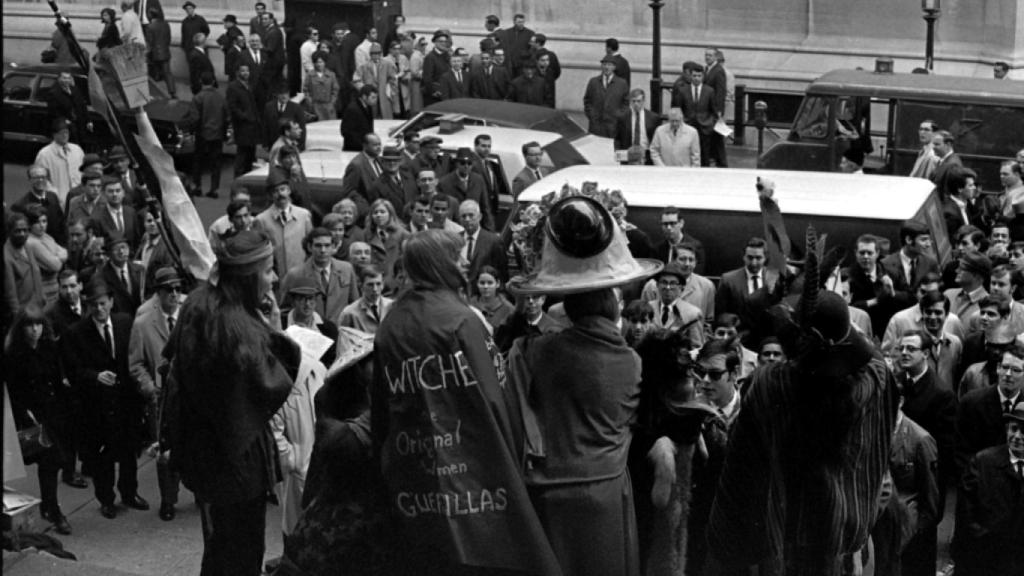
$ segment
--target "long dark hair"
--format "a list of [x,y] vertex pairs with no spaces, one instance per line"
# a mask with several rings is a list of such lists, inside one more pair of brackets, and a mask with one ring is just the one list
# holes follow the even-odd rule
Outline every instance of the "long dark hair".
[[438,229],[431,229],[412,235],[405,243],[402,261],[406,276],[414,287],[429,289],[446,289],[457,293],[464,293],[467,288],[467,280],[459,268],[458,263],[459,254],[463,244],[463,239],[455,233]]
[[43,310],[35,303],[26,305],[16,316],[4,340],[4,353],[8,354],[29,348],[24,335],[25,327],[32,324],[39,323],[43,325],[43,330],[40,342],[44,340],[52,340],[53,336],[51,325]]

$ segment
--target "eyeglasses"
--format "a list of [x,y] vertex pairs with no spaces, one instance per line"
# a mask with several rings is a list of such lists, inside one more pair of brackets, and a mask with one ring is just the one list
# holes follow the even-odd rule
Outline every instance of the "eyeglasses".
[[676,221],[665,221],[661,222],[661,227],[671,227],[676,225],[680,222]]
[[902,345],[895,348],[900,352],[912,352],[910,353],[921,351],[922,349],[921,347],[910,345]]
[[715,369],[707,369],[699,364],[694,364],[691,369],[695,375],[701,378],[707,377],[709,379],[713,381],[720,380],[727,372],[727,370]]
[[1024,367],[1013,366],[1005,364],[1002,364],[997,367],[998,371],[1012,374],[1016,375],[1020,375],[1024,374]]
[[664,287],[677,287],[681,286],[681,282],[670,280],[658,280],[657,285]]

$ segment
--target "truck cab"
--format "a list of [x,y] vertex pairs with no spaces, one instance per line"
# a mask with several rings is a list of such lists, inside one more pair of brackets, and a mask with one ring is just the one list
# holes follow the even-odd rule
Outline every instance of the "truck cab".
[[918,138],[918,126],[929,119],[955,137],[954,149],[965,165],[978,173],[980,187],[999,190],[999,162],[1014,157],[1024,130],[1024,83],[1010,80],[847,70],[836,70],[823,75],[809,85],[787,138],[765,151],[758,160],[758,168],[837,172],[844,152],[852,146],[860,146],[865,153],[864,173],[904,176],[909,174],[923,145]]

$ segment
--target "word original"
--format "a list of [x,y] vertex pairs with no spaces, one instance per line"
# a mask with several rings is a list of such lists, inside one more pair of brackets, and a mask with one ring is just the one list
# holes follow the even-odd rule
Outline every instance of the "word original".
[[395,435],[395,450],[402,456],[421,454],[433,458],[437,451],[454,447],[461,444],[461,418],[457,423],[454,432],[448,432],[426,435],[418,430],[412,432],[400,431]]

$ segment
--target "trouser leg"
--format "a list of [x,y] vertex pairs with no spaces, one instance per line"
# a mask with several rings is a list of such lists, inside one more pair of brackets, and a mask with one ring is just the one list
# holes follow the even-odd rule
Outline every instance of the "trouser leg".
[[123,499],[137,494],[138,487],[137,470],[137,461],[135,447],[126,447],[120,451],[117,458],[118,470],[118,489]]
[[252,170],[253,163],[255,158],[255,146],[236,146],[236,152],[234,160],[234,175],[236,178],[247,173]]
[[180,476],[171,468],[167,459],[161,455],[157,461],[157,475],[159,488],[161,496],[161,502],[165,504],[175,505],[178,501],[179,488],[180,484]]
[[95,496],[101,505],[113,505],[115,500],[114,486],[115,472],[115,461],[112,450],[108,447],[90,455],[88,463],[90,469],[93,475],[94,491]]
[[204,542],[201,576],[258,576],[262,570],[262,562],[265,546],[264,538],[266,510],[266,500],[263,496],[249,501],[228,505],[200,503],[200,508]]
[[59,476],[63,459],[61,454],[55,449],[51,449],[52,454],[44,455],[39,462],[37,469],[41,500],[41,509],[45,512],[57,512],[60,510],[58,498],[58,490]]
[[211,173],[211,190],[216,191],[220,188],[221,170],[221,156],[223,148],[222,141],[212,141],[207,143],[205,154]]

